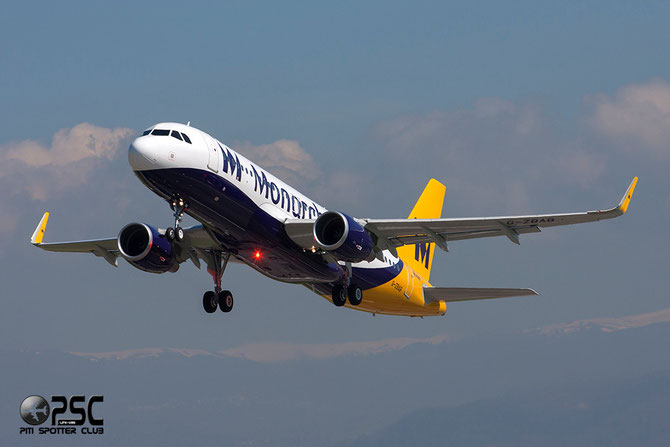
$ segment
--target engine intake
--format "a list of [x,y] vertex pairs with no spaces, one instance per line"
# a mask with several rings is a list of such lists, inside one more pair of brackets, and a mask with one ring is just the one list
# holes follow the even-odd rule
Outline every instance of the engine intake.
[[332,211],[327,211],[319,216],[314,223],[313,232],[314,239],[324,250],[332,252],[341,260],[351,262],[359,262],[369,258],[372,252],[374,244],[370,235],[359,223],[349,216],[343,213]]
[[117,241],[118,248],[121,254],[130,264],[139,269],[147,272],[156,273],[173,272],[177,271],[178,267],[172,244],[165,236],[159,233],[157,229],[143,223],[130,223],[122,228],[118,236]]

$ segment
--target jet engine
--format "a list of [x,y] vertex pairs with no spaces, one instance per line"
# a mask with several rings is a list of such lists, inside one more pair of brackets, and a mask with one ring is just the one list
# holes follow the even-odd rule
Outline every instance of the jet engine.
[[118,248],[121,254],[130,264],[139,269],[147,272],[154,273],[174,272],[178,270],[179,264],[177,263],[173,245],[164,234],[160,234],[156,228],[143,223],[130,223],[122,228],[117,239]]
[[371,235],[355,220],[349,216],[343,213],[331,211],[327,211],[319,216],[314,223],[313,232],[314,238],[321,248],[334,254],[339,260],[351,262],[359,262],[370,258],[373,250],[373,241]]

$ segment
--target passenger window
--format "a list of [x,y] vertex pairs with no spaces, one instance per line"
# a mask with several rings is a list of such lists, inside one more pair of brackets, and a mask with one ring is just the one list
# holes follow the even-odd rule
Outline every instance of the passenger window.
[[151,131],[150,129],[146,130],[142,133],[142,136],[144,136],[148,135]]
[[190,139],[185,133],[181,133],[182,136],[185,142],[189,143],[187,144],[192,144]]
[[161,136],[168,136],[170,132],[169,130],[161,129],[154,129],[151,133],[152,135]]
[[179,132],[172,130],[171,132],[171,136],[181,141],[182,139]]

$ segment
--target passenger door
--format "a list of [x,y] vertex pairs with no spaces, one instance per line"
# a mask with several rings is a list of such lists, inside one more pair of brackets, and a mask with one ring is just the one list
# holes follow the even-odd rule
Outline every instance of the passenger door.
[[218,143],[210,136],[205,134],[204,136],[208,149],[209,154],[208,163],[208,168],[214,172],[218,172],[219,168],[220,149]]

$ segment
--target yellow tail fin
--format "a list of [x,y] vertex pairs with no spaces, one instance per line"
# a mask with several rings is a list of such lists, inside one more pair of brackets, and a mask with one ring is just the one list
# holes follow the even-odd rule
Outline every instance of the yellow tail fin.
[[[422,218],[440,218],[442,210],[446,188],[443,184],[432,178],[426,186],[411,212],[409,216],[410,219]],[[435,248],[435,243],[420,243],[422,244],[400,246],[397,250],[399,256],[405,264],[412,268],[416,273],[422,276],[425,280],[429,280]]]

